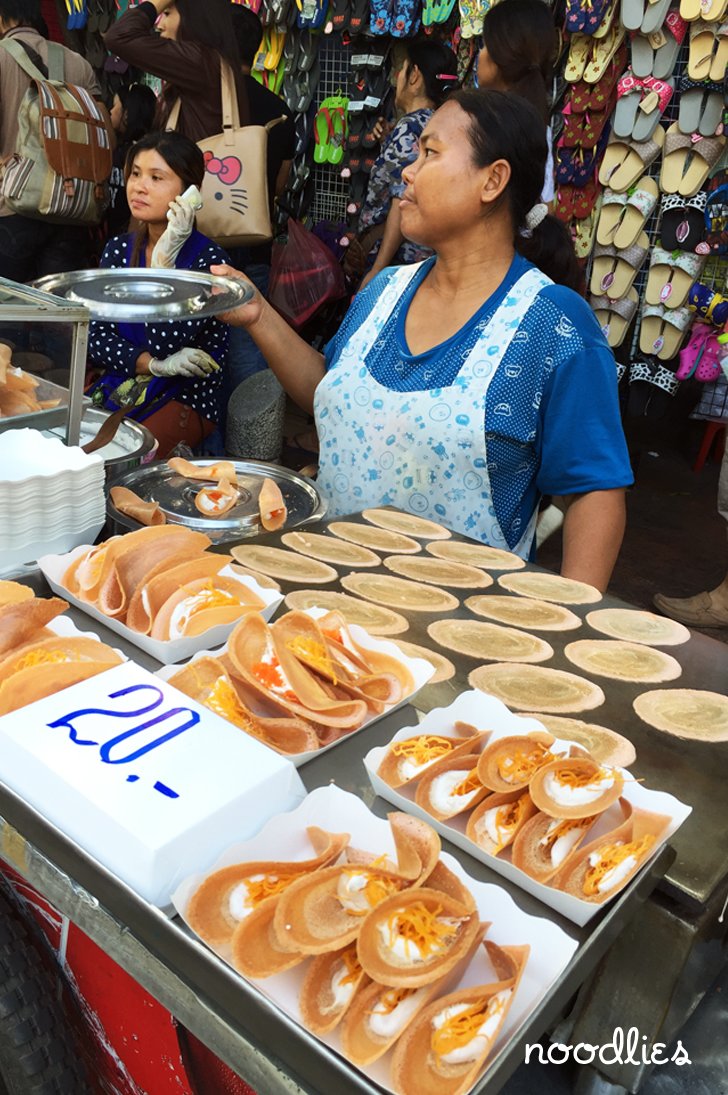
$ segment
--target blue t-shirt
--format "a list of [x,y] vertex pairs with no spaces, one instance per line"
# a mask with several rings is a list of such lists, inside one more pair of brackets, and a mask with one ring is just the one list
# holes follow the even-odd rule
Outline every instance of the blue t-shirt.
[[[542,494],[567,495],[624,487],[633,479],[620,418],[614,357],[590,308],[582,298],[567,288],[551,284],[542,290],[527,311],[488,388],[484,411],[484,426],[493,505],[501,528],[514,546]],[[405,320],[411,300],[436,259],[426,261],[405,290],[367,356],[366,367],[380,385],[394,391],[427,391],[454,385],[464,361],[514,283],[532,266],[517,254],[502,284],[455,335],[423,354],[411,355],[405,338]],[[355,298],[337,334],[325,347],[326,370],[333,369],[348,339],[372,311],[395,269],[387,268]]]

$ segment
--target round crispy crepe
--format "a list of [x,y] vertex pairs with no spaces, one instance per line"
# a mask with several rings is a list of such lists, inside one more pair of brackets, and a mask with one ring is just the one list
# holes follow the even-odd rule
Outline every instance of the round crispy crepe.
[[586,616],[586,621],[594,630],[613,638],[635,643],[658,646],[680,645],[690,640],[690,630],[678,622],[651,612],[631,609],[608,608],[589,612]]
[[157,615],[170,597],[184,586],[196,581],[215,576],[231,560],[231,556],[213,553],[190,555],[185,553],[162,562],[150,573],[142,584],[136,589],[129,602],[125,621],[128,627],[143,634],[148,634]]
[[363,700],[339,697],[326,682],[321,681],[297,660],[256,612],[246,616],[231,634],[228,644],[228,655],[237,675],[260,695],[273,701],[293,713],[326,725],[352,729],[359,727],[367,716],[367,705]]
[[517,594],[562,604],[589,604],[602,600],[602,594],[594,587],[585,583],[565,578],[555,574],[535,571],[521,574],[507,574],[498,578],[498,583],[501,587]]
[[38,667],[26,668],[15,673],[0,685],[0,717],[94,676],[109,669],[112,664],[121,664],[121,659],[115,656],[117,661],[106,660],[92,661],[72,661],[44,666],[39,672]]
[[[368,981],[356,958],[356,945],[352,943],[348,947],[314,957],[308,967],[299,994],[299,1006],[302,1022],[307,1029],[318,1035],[328,1033],[338,1025],[352,1003],[361,985]],[[347,1000],[336,1002],[334,981],[339,978],[339,988],[345,986],[349,994]]]
[[520,630],[495,624],[469,620],[450,619],[433,622],[427,629],[429,635],[440,645],[457,653],[475,658],[530,663],[542,662],[552,658],[554,650],[547,642]]
[[285,525],[288,513],[286,503],[280,488],[272,479],[265,477],[261,485],[258,498],[260,522],[265,531],[277,531]]
[[562,671],[524,664],[498,663],[494,665],[478,667],[469,674],[468,680],[471,685],[499,699],[508,706],[517,710],[540,711],[556,714],[589,710],[599,706],[605,702],[605,694],[599,686],[577,675]]
[[235,563],[229,563],[232,573],[238,576],[253,578],[259,586],[268,589],[273,589],[281,593],[281,588],[280,584],[268,576]]
[[318,749],[320,744],[313,726],[305,720],[293,717],[269,718],[254,714],[241,697],[232,678],[228,675],[222,662],[215,658],[205,657],[197,659],[180,670],[168,680],[169,684],[201,703],[237,727],[285,755],[294,755]]
[[[597,904],[607,901],[624,887],[652,854],[659,839],[669,824],[671,818],[635,808],[628,819],[615,829],[583,846],[553,878],[550,884],[581,900]],[[626,853],[633,853],[636,861],[622,878],[603,892],[588,893],[590,875],[599,870],[606,857],[614,857],[615,852],[618,857],[624,857]]]
[[439,653],[403,640],[394,639],[392,640],[405,656],[412,658],[418,658],[427,661],[436,671],[427,683],[434,684],[451,679],[457,672],[452,662]]
[[368,525],[364,525],[352,522],[332,522],[328,527],[328,531],[335,536],[346,541],[377,551],[400,553],[416,553],[420,551],[421,545],[416,541],[407,536]]
[[[444,758],[424,772],[417,782],[415,801],[418,806],[440,821],[447,820],[473,808],[490,792],[482,783],[477,775],[479,754],[459,754]],[[445,809],[441,809],[438,803],[441,795]],[[443,800],[453,798],[453,802],[447,803]],[[461,788],[461,793],[456,789]]]
[[35,669],[42,677],[49,670],[53,670],[57,665],[69,662],[105,662],[109,665],[121,664],[122,659],[114,650],[96,638],[89,638],[81,636],[71,637],[53,635],[40,639],[35,637],[28,642],[23,644],[0,660],[0,684],[12,678],[14,674],[27,669]]
[[487,545],[458,541],[428,543],[424,549],[430,554],[438,558],[454,561],[488,570],[516,570],[524,568],[526,564],[525,560],[511,552]]
[[10,602],[0,608],[0,657],[7,655],[33,639],[40,630],[69,607],[68,602],[57,597],[50,598],[33,598],[29,600]]
[[[364,972],[379,984],[394,987],[419,987],[440,978],[450,971],[470,948],[480,926],[477,909],[470,908],[442,891],[426,887],[422,887],[390,895],[364,918],[357,940],[357,953]],[[414,914],[419,918],[425,914],[432,924],[449,922],[450,934],[442,936],[440,944],[435,937],[431,952],[411,961],[396,955],[380,930],[389,927],[391,938],[399,930],[400,914],[406,916]]]
[[452,533],[442,525],[407,512],[401,512],[378,508],[362,510],[362,517],[372,524],[380,528],[408,536],[414,536],[423,539],[449,539]]
[[[207,578],[201,578],[186,584],[170,595],[156,614],[151,627],[151,638],[165,641],[183,637],[198,636],[219,625],[235,622],[248,613],[256,613],[265,606],[260,598],[240,582],[217,574]],[[179,628],[179,634],[172,633],[174,628]]]
[[[591,759],[581,758],[560,759],[540,768],[531,779],[529,786],[531,796],[538,809],[552,817],[559,818],[584,818],[601,813],[620,797],[623,789],[624,779],[619,770],[600,765]],[[605,790],[585,802],[568,805],[556,801],[549,789],[549,781],[554,777],[558,783],[567,783],[563,777],[568,775],[586,784],[599,783],[602,776]]]
[[380,565],[380,558],[370,549],[323,534],[295,531],[283,535],[280,540],[287,547],[307,557],[342,566],[361,567],[371,567]]
[[728,741],[728,696],[709,691],[688,689],[661,689],[642,693],[633,702],[634,710],[643,721],[659,730],[684,738],[709,742]]
[[[491,794],[473,811],[468,820],[466,828],[466,835],[477,847],[495,857],[505,848],[511,845],[519,832],[529,819],[535,814],[537,809],[527,791],[512,791],[500,794]],[[486,827],[492,815],[499,840],[494,840]]]
[[303,962],[308,956],[299,952],[281,949],[274,928],[274,919],[278,898],[272,897],[265,900],[239,923],[233,933],[229,944],[230,960],[235,969],[250,978],[263,979],[292,968]]
[[117,486],[111,488],[109,492],[112,503],[119,512],[129,516],[140,524],[146,526],[166,524],[166,516],[156,501],[146,501],[133,491],[128,488]]
[[286,596],[285,603],[288,608],[304,610],[316,606],[341,612],[349,624],[356,624],[363,627],[371,634],[377,636],[397,635],[407,631],[409,627],[408,621],[401,615],[389,609],[366,602],[348,595],[330,591],[306,590],[295,590]]
[[531,877],[542,883],[546,883],[574,857],[592,825],[595,819],[594,815],[578,819],[553,818],[539,811],[524,823],[516,835],[512,847],[512,863]]
[[[462,722],[456,722],[451,733],[446,735],[420,734],[391,743],[376,773],[394,789],[417,780],[432,766],[465,753],[473,752],[485,735],[472,726]],[[409,758],[414,758],[416,771],[412,776],[402,772],[402,763]]]
[[457,608],[459,604],[458,599],[450,593],[431,585],[423,585],[403,579],[389,576],[353,572],[342,577],[341,584],[347,590],[376,603],[415,612],[442,612]]
[[566,645],[564,652],[567,659],[581,669],[593,675],[634,682],[657,683],[676,679],[683,673],[680,664],[668,654],[645,645],[617,640],[580,640]]
[[93,603],[97,600],[99,590],[110,570],[114,555],[122,548],[123,540],[122,535],[117,535],[81,553],[69,566],[61,579],[61,584],[72,594],[82,600]]
[[[397,1043],[392,1062],[393,1086],[398,1095],[464,1095],[471,1090],[493,1048],[514,998],[530,951],[528,946],[501,948],[487,941],[485,945],[499,981],[488,984],[458,989],[434,1001],[422,1010]],[[458,1063],[443,1062],[433,1048],[434,1021],[445,1010],[461,1005],[482,1009],[483,1024],[491,1018],[492,1025],[471,1059]]]
[[458,562],[429,558],[425,556],[402,556],[392,555],[384,558],[382,562],[387,569],[400,576],[410,579],[448,587],[483,588],[492,585],[493,579],[482,570]]
[[455,983],[468,966],[489,925],[481,924],[470,947],[453,969],[434,981],[418,988],[390,988],[371,982],[359,990],[346,1013],[340,1032],[342,1052],[354,1063],[360,1066],[370,1064],[385,1054],[425,1006],[449,984]]
[[521,735],[511,735],[497,739],[489,744],[480,755],[478,766],[478,774],[482,783],[496,793],[504,793],[521,790],[527,787],[530,780],[539,767],[550,762],[554,756],[549,749],[553,742],[553,737],[545,731],[534,731]]
[[627,738],[603,726],[576,719],[538,713],[530,714],[526,717],[536,719],[543,723],[547,730],[559,738],[574,742],[586,750],[598,763],[627,768],[633,764],[636,758],[636,752],[633,745]]
[[199,466],[183,458],[175,457],[167,461],[168,466],[177,474],[185,478],[207,481],[216,481],[223,478],[234,484],[238,481],[235,466],[231,461],[221,461],[205,466]]
[[[297,879],[311,874],[335,861],[349,842],[349,834],[331,833],[311,825],[306,831],[316,854],[311,858],[299,861],[257,861],[226,866],[210,873],[191,896],[185,911],[185,919],[192,930],[210,946],[218,948],[230,942],[234,931],[254,910],[271,901]],[[241,917],[230,908],[231,898],[238,895],[242,898]]]
[[581,619],[565,607],[551,603],[523,597],[489,594],[470,597],[465,600],[465,606],[477,615],[494,620],[500,623],[530,630],[543,631],[554,631],[571,630],[581,626]]
[[0,580],[0,607],[11,604],[34,599],[34,593],[29,587],[14,581],[4,580]]
[[245,566],[281,580],[299,583],[324,584],[335,580],[338,576],[336,570],[324,563],[287,550],[252,544],[240,544],[231,549],[235,559]]
[[148,574],[164,561],[171,559],[183,551],[203,551],[212,544],[208,537],[179,525],[161,525],[142,528],[121,537],[119,544],[115,545],[113,553],[106,557],[110,565],[99,586],[96,604],[100,611],[109,616],[123,619],[129,602],[139,585],[145,581]]

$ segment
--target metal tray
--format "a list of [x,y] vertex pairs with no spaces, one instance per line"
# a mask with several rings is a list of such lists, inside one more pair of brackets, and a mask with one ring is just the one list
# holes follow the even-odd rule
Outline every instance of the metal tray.
[[254,291],[251,285],[238,279],[216,276],[196,271],[137,268],[89,269],[49,275],[33,283],[36,288],[87,307],[93,320],[113,322],[126,321],[145,322],[209,317],[244,304],[252,298]]
[[[48,429],[58,426],[65,426],[68,415],[69,389],[60,385],[36,376],[39,382],[34,394],[38,400],[60,399],[56,407],[0,418],[0,432],[11,429],[28,428]],[[83,396],[82,401],[82,406],[90,406],[91,402],[90,398]]]
[[[258,461],[233,460],[241,496],[239,502],[221,518],[203,517],[195,506],[195,497],[199,490],[214,481],[188,479],[174,472],[166,462],[156,462],[133,470],[114,480],[112,485],[128,487],[146,501],[154,501],[159,504],[170,524],[182,524],[196,531],[202,531],[218,544],[256,536],[262,532],[257,501],[262,479],[268,477],[278,484],[289,511],[285,527],[289,529],[306,524],[324,515],[325,505],[313,481],[295,472],[277,465]],[[118,511],[109,498],[106,506],[113,533],[139,528],[138,523]],[[220,462],[210,458],[191,461],[198,467],[206,467]]]

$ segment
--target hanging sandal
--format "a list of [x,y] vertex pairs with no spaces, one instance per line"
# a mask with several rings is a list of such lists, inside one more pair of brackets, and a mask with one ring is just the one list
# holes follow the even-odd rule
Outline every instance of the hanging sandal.
[[668,309],[659,304],[643,306],[639,342],[641,353],[656,355],[662,361],[670,360],[677,354],[692,320],[692,314],[688,308]]
[[598,244],[594,250],[594,259],[590,284],[590,292],[596,296],[606,295],[614,300],[627,296],[641,267],[646,259],[649,247],[649,240],[646,233],[642,233],[635,244],[623,250],[617,250],[613,245],[605,246]]
[[623,139],[612,140],[608,145],[599,172],[599,181],[604,185],[618,191],[626,191],[635,184],[653,162],[660,156],[665,140],[665,131],[658,125],[650,139],[643,142],[628,141]]
[[[705,211],[709,196],[704,190],[690,198],[684,198],[676,194],[665,195],[662,202],[659,237],[662,248],[668,252],[678,250],[701,253],[698,249],[703,242],[705,233]],[[705,254],[710,249],[705,244]]]
[[637,311],[639,301],[639,297],[636,290],[631,288],[626,296],[616,300],[611,300],[608,296],[596,297],[592,296],[589,301],[604,335],[610,347],[615,348],[622,343]]
[[692,285],[699,276],[705,264],[705,257],[681,251],[669,252],[659,247],[654,247],[650,259],[650,267],[644,295],[645,302],[650,305],[663,304],[669,308],[682,307],[687,301]]

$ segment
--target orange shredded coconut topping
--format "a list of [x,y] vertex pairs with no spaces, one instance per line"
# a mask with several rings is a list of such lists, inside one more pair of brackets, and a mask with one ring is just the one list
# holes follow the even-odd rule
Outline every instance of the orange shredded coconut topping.
[[549,855],[553,846],[559,838],[563,836],[568,832],[576,828],[586,828],[592,824],[596,815],[590,817],[577,819],[565,819],[555,826],[553,830],[545,836],[540,843],[545,855]]
[[[350,877],[366,874],[367,880],[362,892],[370,909],[381,903],[387,897],[398,890],[398,884],[394,879],[372,874],[367,870],[357,866],[345,870],[344,874]],[[348,909],[349,914],[355,916],[365,916],[369,909],[354,910]],[[381,856],[380,861],[386,860],[386,856]],[[376,868],[377,860],[371,865]]]
[[478,790],[483,786],[477,774],[477,767],[472,769],[464,779],[453,788],[453,793],[460,796],[465,795]]
[[203,608],[222,607],[240,603],[239,599],[229,592],[217,589],[214,584],[214,579],[210,578],[200,589],[193,590],[186,586],[181,587],[189,596],[197,599],[196,611]]
[[433,1031],[431,1038],[431,1048],[437,1056],[442,1057],[466,1045],[477,1035],[484,1022],[494,1014],[498,1014],[504,1011],[507,1001],[493,997],[489,1000],[483,1000],[470,1005],[462,1011],[449,1017],[439,1028]]
[[72,660],[67,653],[61,650],[31,650],[18,660],[13,667],[13,671],[17,671],[41,665],[66,663]]
[[391,935],[396,934],[405,941],[405,951],[409,957],[409,944],[413,944],[423,957],[431,953],[435,954],[441,951],[452,942],[458,931],[458,925],[446,922],[437,918],[443,909],[440,905],[431,910],[422,902],[416,902],[393,912],[388,920]]
[[498,773],[503,780],[510,783],[527,783],[536,771],[556,758],[541,742],[533,742],[528,750],[516,749],[514,753],[505,755],[499,758],[497,762]]
[[452,749],[455,743],[450,739],[435,735],[424,734],[414,738],[394,743],[391,748],[394,756],[411,758],[417,766],[424,765],[448,754]]
[[356,982],[362,974],[362,968],[357,958],[356,951],[356,943],[354,946],[346,950],[342,955],[342,960],[348,972],[346,976],[340,982],[342,985]]
[[603,880],[607,873],[616,867],[628,857],[633,856],[639,861],[654,844],[656,839],[655,835],[647,834],[639,840],[623,844],[618,843],[604,846],[599,853],[599,861],[593,866],[589,867],[586,872],[583,884],[583,892],[587,895],[593,896],[599,893],[599,885]]
[[337,679],[332,659],[324,644],[305,636],[297,636],[286,642],[287,648],[298,658],[314,669],[331,678],[331,682],[336,685]]
[[495,827],[499,837],[496,850],[496,854],[503,848],[513,835],[513,833],[520,821],[526,808],[528,796],[523,794],[519,799],[503,805],[498,808],[495,817]]
[[409,988],[393,988],[386,991],[378,998],[374,1007],[367,1012],[367,1014],[390,1014],[396,1010],[400,1003],[417,990]]
[[221,676],[211,688],[205,701],[206,706],[214,712],[255,737],[261,737],[258,725],[241,703],[233,687],[227,679]]
[[565,767],[554,771],[555,780],[566,786],[577,787],[583,787],[612,778],[612,774],[611,770],[599,767],[596,772],[592,772],[583,770],[577,771]]
[[298,872],[279,876],[275,875],[268,875],[259,880],[248,879],[244,880],[248,895],[249,904],[256,908],[266,898],[282,893],[294,880],[302,876],[305,872]]

